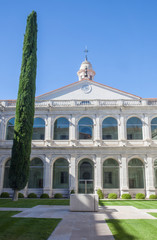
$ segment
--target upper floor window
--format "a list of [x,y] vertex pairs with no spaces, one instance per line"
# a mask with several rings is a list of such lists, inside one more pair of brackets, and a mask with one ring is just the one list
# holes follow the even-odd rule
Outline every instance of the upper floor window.
[[151,135],[152,139],[156,140],[157,138],[157,118],[153,118],[155,119],[152,119],[151,124]]
[[41,118],[35,118],[34,121],[33,127],[33,131],[32,140],[44,140],[45,138],[45,121]]
[[6,140],[13,140],[14,132],[14,128],[15,118],[10,118],[12,119],[8,120],[7,124],[6,135]]
[[87,117],[83,117],[85,118],[80,119],[78,123],[79,139],[92,139],[93,135],[93,120]]
[[54,140],[68,140],[69,138],[69,122],[66,118],[60,117],[62,118],[59,118],[55,121],[54,126]]
[[102,123],[102,139],[105,140],[111,140],[118,139],[118,135],[117,120],[115,118],[109,117],[105,119],[104,119]]
[[127,124],[127,139],[130,140],[135,140],[139,139],[141,140],[143,138],[142,133],[142,122],[139,118],[135,117],[131,117],[133,118],[128,119]]

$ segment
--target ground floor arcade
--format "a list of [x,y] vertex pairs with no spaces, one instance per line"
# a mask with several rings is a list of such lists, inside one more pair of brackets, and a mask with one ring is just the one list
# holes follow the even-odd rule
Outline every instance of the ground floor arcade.
[[[37,193],[39,197],[44,192],[52,196],[56,193],[61,193],[66,197],[73,190],[77,193],[95,193],[99,188],[103,190],[105,197],[112,192],[116,193],[119,197],[124,193],[129,193],[134,197],[136,193],[145,193],[148,198],[150,194],[157,194],[157,156],[150,154],[151,155],[141,154],[111,154],[95,153],[97,154],[87,152],[81,155],[81,151],[73,153],[72,154],[68,151],[63,150],[57,151],[53,153],[46,153],[42,154],[36,151],[31,155],[29,180],[27,186],[22,191],[26,197],[31,192]],[[5,154],[1,155],[0,168],[0,192],[8,191],[11,195],[12,191],[9,187],[8,174],[9,176],[10,156]]]

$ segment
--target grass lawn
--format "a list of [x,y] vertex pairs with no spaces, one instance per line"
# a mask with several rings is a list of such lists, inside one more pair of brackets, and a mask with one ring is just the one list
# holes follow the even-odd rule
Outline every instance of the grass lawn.
[[157,218],[157,213],[149,213],[148,211],[149,214]]
[[101,206],[133,206],[139,209],[157,209],[157,200],[100,200],[99,203]]
[[0,207],[12,207],[19,208],[17,207],[22,208],[29,208],[33,207],[37,205],[69,205],[69,199],[62,199],[64,200],[60,199],[20,199],[16,202],[14,202],[10,199],[0,199]]
[[6,211],[4,212],[0,212],[0,239],[3,240],[36,240],[34,239],[41,240],[45,240],[49,237],[52,232],[56,227],[60,221],[62,219],[53,219],[33,218],[16,218],[10,217],[20,212],[14,212]]
[[153,240],[157,239],[157,220],[141,220],[143,219],[137,220],[121,220],[113,219],[109,219],[107,220],[106,220],[113,235],[115,239],[116,240]]

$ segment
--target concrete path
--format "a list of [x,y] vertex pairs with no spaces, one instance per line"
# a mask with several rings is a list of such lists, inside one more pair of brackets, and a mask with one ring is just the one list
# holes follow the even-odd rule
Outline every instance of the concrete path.
[[69,206],[49,206],[39,205],[32,208],[0,208],[0,211],[23,211],[13,216],[14,217],[51,218],[62,218],[62,220],[59,224],[55,230],[50,236],[47,240],[115,240],[105,220],[106,219],[157,219],[154,217],[147,213],[150,212],[157,212],[157,209],[138,209],[134,207],[130,206],[106,206],[100,207],[98,212],[69,212]]
[[25,211],[31,208],[12,208],[0,207],[0,211]]

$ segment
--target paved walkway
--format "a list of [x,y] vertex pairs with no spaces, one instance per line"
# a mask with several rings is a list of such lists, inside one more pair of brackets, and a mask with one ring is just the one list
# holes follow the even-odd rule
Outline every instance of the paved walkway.
[[138,209],[134,207],[130,206],[108,206],[100,207],[98,212],[69,212],[69,206],[49,206],[39,205],[32,208],[0,208],[0,211],[23,211],[13,216],[15,217],[21,217],[44,218],[62,218],[62,220],[59,224],[55,230],[47,240],[115,240],[105,220],[106,219],[157,219],[154,217],[147,213],[150,212],[157,212],[157,209]]

